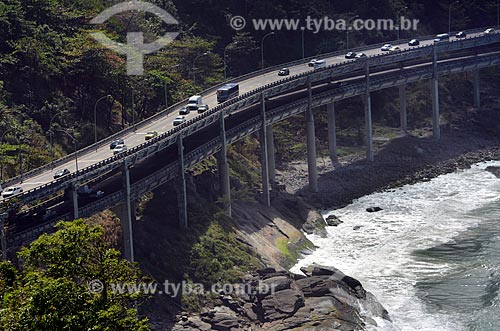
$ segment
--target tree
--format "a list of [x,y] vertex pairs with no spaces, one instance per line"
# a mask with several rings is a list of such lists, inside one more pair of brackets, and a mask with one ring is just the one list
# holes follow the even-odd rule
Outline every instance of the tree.
[[104,229],[99,226],[91,227],[82,220],[57,224],[58,231],[52,235],[43,235],[28,247],[23,249],[18,255],[22,262],[21,270],[17,272],[9,262],[0,263],[0,297],[2,301],[2,308],[0,312],[0,329],[12,331],[16,330],[95,330],[104,331],[129,330],[138,331],[149,330],[147,318],[138,318],[136,305],[145,299],[145,294],[138,291],[112,291],[114,284],[138,284],[146,281],[137,266],[120,258],[120,252],[111,248],[104,238]]

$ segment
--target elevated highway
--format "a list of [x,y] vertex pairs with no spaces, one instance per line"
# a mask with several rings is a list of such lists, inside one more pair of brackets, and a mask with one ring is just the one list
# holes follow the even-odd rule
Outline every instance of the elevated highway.
[[[5,248],[32,241],[39,233],[49,230],[56,220],[87,216],[103,210],[119,206],[123,209],[124,229],[128,238],[126,255],[133,260],[132,217],[133,203],[143,194],[176,177],[181,179],[179,193],[181,226],[187,226],[186,203],[184,173],[186,169],[214,154],[218,154],[222,194],[230,198],[227,162],[225,152],[226,146],[254,132],[260,131],[262,151],[264,202],[270,204],[269,190],[274,180],[274,148],[271,125],[303,111],[306,115],[310,186],[313,191],[317,190],[313,108],[328,104],[329,118],[335,120],[333,102],[362,94],[365,101],[366,132],[368,144],[367,159],[373,159],[373,150],[371,146],[371,92],[399,85],[403,97],[405,84],[423,80],[432,80],[434,130],[435,138],[439,140],[439,99],[436,82],[440,76],[458,72],[474,71],[498,65],[500,55],[497,51],[500,39],[499,34],[485,35],[479,32],[472,32],[468,38],[435,45],[430,38],[423,40],[420,47],[410,48],[401,43],[402,52],[381,54],[378,47],[370,46],[362,49],[369,57],[347,62],[340,53],[326,55],[328,68],[313,71],[303,63],[289,65],[293,76],[279,80],[275,70],[238,79],[243,95],[191,119],[181,127],[171,128],[171,121],[182,104],[177,105],[139,125],[134,132],[130,129],[113,136],[96,146],[92,146],[80,152],[79,161],[88,166],[78,172],[55,181],[51,179],[54,171],[60,168],[71,168],[74,161],[71,156],[55,162],[54,168],[50,165],[27,174],[23,180],[24,193],[9,201],[3,201],[2,207],[9,217],[8,236],[2,241]],[[107,193],[103,199],[87,200],[77,197],[76,188],[87,180]],[[54,211],[48,217],[35,219],[30,211],[25,215],[13,215],[12,211],[21,204],[27,204],[42,200],[37,208]],[[111,158],[108,142],[120,135],[131,148],[128,152]],[[154,130],[165,133],[147,143],[143,142],[143,132]],[[215,105],[215,88],[204,93],[205,102]],[[402,128],[406,125],[406,105],[402,106]],[[330,144],[336,146],[334,133],[330,132]],[[21,178],[11,180],[7,185],[20,184]],[[337,148],[331,148],[333,159]],[[57,195],[62,191],[67,191],[65,196]],[[56,197],[44,202],[48,196]]]

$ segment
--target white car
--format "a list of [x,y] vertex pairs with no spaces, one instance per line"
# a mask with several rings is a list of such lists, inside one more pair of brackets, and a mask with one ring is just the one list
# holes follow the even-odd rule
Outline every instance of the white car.
[[393,47],[392,44],[385,44],[381,47],[381,51],[388,51]]
[[120,144],[116,146],[113,150],[113,154],[116,155],[127,151],[127,146],[124,144]]
[[178,116],[174,119],[173,124],[175,126],[176,126],[180,125],[185,122],[185,116]]
[[5,190],[2,195],[3,198],[7,198],[11,197],[15,195],[23,192],[23,189],[19,186],[15,186],[17,187],[10,187]]
[[393,46],[388,50],[392,52],[393,51],[400,51],[400,48],[397,46]]
[[357,53],[355,56],[356,59],[366,58],[368,56],[364,53]]
[[308,64],[309,67],[314,67],[316,62],[319,60],[316,59],[312,59]]
[[495,32],[496,31],[492,28],[489,28],[485,30],[484,33],[485,34],[491,34]]

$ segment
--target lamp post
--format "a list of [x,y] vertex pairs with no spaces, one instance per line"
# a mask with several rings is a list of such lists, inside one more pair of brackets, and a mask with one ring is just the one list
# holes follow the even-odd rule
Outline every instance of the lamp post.
[[[0,177],[0,182],[3,182],[3,170],[4,152],[2,148],[1,159]],[[12,129],[7,129],[2,135],[0,139],[0,148],[3,144],[3,141],[6,134],[14,130]]]
[[451,31],[451,10],[454,4],[457,4],[461,2],[457,0],[458,1],[455,1],[449,5],[449,27],[448,32],[450,35]]
[[302,40],[301,38],[302,44],[302,58],[304,61],[305,57],[305,39],[304,37],[305,29],[303,29],[301,30],[301,34]]
[[50,149],[51,159],[53,159],[54,155],[53,148],[54,150],[53,143],[53,131],[51,130],[54,119],[59,115],[60,115],[66,111],[60,111],[58,112],[52,116],[52,117],[49,124],[49,128],[48,132],[50,137]]
[[210,53],[208,52],[206,52],[201,54],[197,56],[196,56],[193,62],[192,68],[193,74],[193,85],[196,85],[196,81],[195,68],[195,64],[197,60],[201,57],[206,56]]
[[397,11],[397,20],[398,24],[397,29],[397,40],[401,39],[400,38],[401,24],[401,15],[400,17],[401,12],[408,9],[408,7],[406,6]]
[[96,153],[98,149],[97,142],[97,113],[96,115],[97,107],[98,103],[102,100],[106,99],[110,99],[113,97],[110,95],[106,95],[97,100],[94,107],[94,131],[95,143]]
[[75,167],[77,173],[79,171],[78,166],[78,157],[77,142],[74,136],[70,134],[67,130],[54,130],[57,131],[62,132],[66,134],[70,139],[72,139],[74,145],[75,157]]
[[346,49],[349,49],[349,33],[350,25],[354,19],[358,18],[359,16],[360,15],[356,15],[348,19],[346,29]]
[[499,25],[500,27],[500,0],[497,0],[497,29],[498,27]]
[[270,36],[275,34],[275,32],[271,32],[265,35],[264,35],[261,41],[261,65],[262,71],[264,68],[264,42],[266,38]]
[[[168,99],[167,86],[167,82],[165,78],[163,81],[164,88],[165,106],[167,109],[168,107]],[[167,67],[166,69],[171,69],[179,67],[181,65],[177,64],[179,65],[175,65]]]
[[226,81],[227,77],[227,65],[226,56],[226,52],[229,46],[238,44],[238,42],[236,41],[228,44],[224,49],[223,55],[224,71],[224,78]]

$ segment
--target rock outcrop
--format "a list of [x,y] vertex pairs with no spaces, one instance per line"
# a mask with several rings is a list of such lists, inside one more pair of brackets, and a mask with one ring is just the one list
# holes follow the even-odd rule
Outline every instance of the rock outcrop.
[[[377,302],[373,295],[365,290],[359,281],[344,274],[336,268],[314,265],[301,270],[305,275],[291,274],[285,271],[277,271],[272,268],[260,269],[257,274],[244,276],[240,288],[245,288],[245,292],[236,291],[230,296],[226,294],[219,297],[220,305],[208,308],[198,315],[182,314],[172,331],[244,331],[248,330],[257,331],[297,331],[310,328],[336,330],[363,330],[365,323],[376,324],[373,317],[389,319],[388,313],[381,304]],[[362,312],[368,312],[372,316],[363,316]]]

